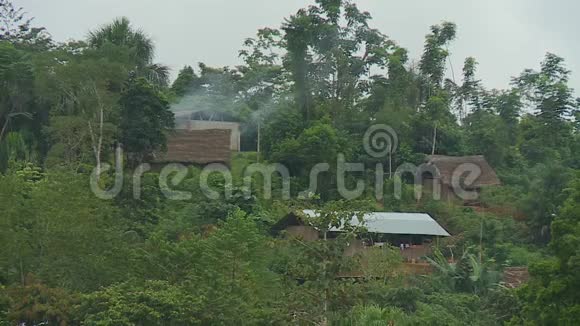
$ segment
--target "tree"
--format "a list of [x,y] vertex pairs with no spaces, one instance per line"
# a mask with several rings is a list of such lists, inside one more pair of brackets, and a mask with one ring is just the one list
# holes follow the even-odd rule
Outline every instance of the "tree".
[[578,273],[580,252],[580,175],[576,175],[570,188],[568,197],[552,224],[550,247],[553,256],[530,267],[531,281],[517,293],[524,304],[522,315],[512,320],[514,325],[525,323],[531,325],[557,324],[562,325],[573,324],[580,319],[580,295],[576,289],[580,283],[580,277]]
[[[448,44],[455,38],[456,32],[456,25],[448,22],[444,22],[440,25],[435,25],[431,26],[431,33],[426,36],[423,53],[419,65],[419,71],[421,75],[421,92],[420,97],[422,105],[419,109],[419,120],[432,124],[432,128],[417,128],[418,139],[418,143],[426,143],[430,145],[430,154],[433,155],[437,152],[441,136],[446,137],[445,134],[450,135],[446,130],[451,130],[455,122],[455,117],[451,114],[449,108],[452,100],[450,90],[443,89],[442,85],[445,72],[445,64],[449,53],[447,49]],[[425,152],[425,150],[418,150]]]
[[70,53],[67,49],[59,47],[53,55],[59,58],[51,67],[52,73],[42,74],[38,77],[40,97],[51,106],[52,116],[49,121],[50,125],[44,129],[50,137],[52,147],[50,152],[51,161],[58,161],[61,148],[65,153],[64,161],[70,164],[87,163],[88,151],[92,153],[93,160],[96,165],[96,174],[100,176],[101,168],[101,163],[112,151],[116,131],[119,125],[118,112],[119,87],[125,79],[127,71],[122,63],[114,61],[98,51],[86,48],[79,54]]
[[200,86],[200,82],[193,69],[191,66],[185,66],[179,73],[177,79],[172,83],[171,89],[178,97],[182,97],[187,93],[195,90]]
[[0,220],[0,245],[5,249],[0,254],[0,277],[10,283],[26,284],[26,275],[33,274],[49,287],[58,287],[78,291],[89,291],[123,278],[127,270],[121,262],[127,259],[129,243],[125,242],[123,220],[117,216],[116,210],[111,204],[98,199],[88,188],[88,177],[69,172],[40,173],[37,168],[25,168],[5,176],[0,176],[0,210],[5,212]]
[[6,290],[7,294],[11,296],[9,311],[7,318],[14,323],[19,324],[30,324],[35,325],[42,324],[67,325],[74,321],[74,307],[78,302],[78,295],[61,288],[50,288],[41,282],[32,275],[28,275],[26,279],[26,283],[19,286],[12,286]]
[[479,261],[471,251],[471,247],[463,251],[462,255],[451,262],[437,249],[432,258],[426,258],[435,269],[435,277],[432,279],[439,284],[438,288],[459,291],[471,292],[475,294],[480,294],[486,292],[499,281],[499,273],[493,270],[493,260],[488,260],[482,261],[480,257]]
[[0,172],[4,172],[10,168],[18,168],[18,165],[35,162],[38,158],[34,147],[29,145],[26,139],[27,134],[23,132],[8,132],[5,138],[0,144]]
[[377,306],[355,306],[352,311],[348,325],[355,326],[373,325],[378,326],[403,325],[411,325],[411,320],[402,310],[395,308],[384,308]]
[[490,109],[501,118],[503,124],[507,129],[507,140],[511,146],[516,145],[518,134],[517,130],[522,108],[521,96],[515,88],[503,91],[492,91],[485,95],[484,104],[485,107]]
[[286,69],[290,72],[296,96],[296,103],[301,111],[304,119],[308,121],[314,117],[314,105],[327,104],[324,114],[330,114],[334,122],[346,122],[355,117],[353,110],[356,102],[364,92],[367,86],[362,77],[368,75],[372,69],[386,68],[389,53],[395,49],[394,43],[378,31],[369,27],[367,22],[372,18],[368,12],[361,12],[353,2],[338,0],[330,1],[319,0],[316,5],[299,11],[288,19],[283,26],[285,46],[287,51],[284,61]]
[[501,117],[487,110],[480,109],[475,111],[466,117],[464,121],[464,126],[467,136],[468,143],[471,144],[470,152],[474,154],[484,155],[487,160],[495,167],[503,166],[505,157],[510,149],[509,146],[508,129]]
[[27,49],[42,51],[49,49],[52,45],[52,41],[49,34],[46,32],[45,28],[33,27],[31,25],[34,18],[27,18],[23,8],[15,7],[13,3],[9,0],[0,0],[0,41],[7,41]]
[[446,22],[441,23],[443,24],[431,26],[431,33],[426,36],[423,53],[419,64],[419,68],[424,80],[422,100],[425,100],[431,96],[436,89],[441,88],[444,76],[446,60],[449,54],[447,46],[451,41],[455,39],[456,33],[456,26],[454,23]]
[[566,198],[564,191],[568,186],[571,176],[569,169],[561,165],[557,161],[546,164],[540,164],[534,167],[531,172],[535,176],[528,188],[528,193],[523,202],[522,207],[528,218],[527,222],[531,229],[533,239],[537,242],[547,244],[550,239],[550,227],[561,206],[564,202]]
[[0,142],[2,141],[5,134],[8,130],[10,123],[15,119],[21,117],[31,117],[30,113],[30,106],[33,99],[33,89],[34,76],[32,66],[23,52],[18,50],[11,44],[4,41],[0,41]]
[[[310,225],[321,233],[322,238],[314,242],[306,242],[299,238],[290,238],[290,243],[296,250],[290,254],[288,266],[288,276],[295,279],[302,279],[309,287],[309,292],[313,292],[315,307],[309,307],[312,311],[312,316],[324,324],[335,306],[340,304],[340,275],[349,272],[354,268],[358,267],[355,258],[346,256],[344,253],[350,242],[355,241],[357,235],[365,231],[363,217],[369,206],[367,202],[351,202],[340,200],[342,201],[327,202],[322,209],[316,210],[316,216],[301,216],[306,225]],[[341,228],[342,232],[336,237],[330,238],[330,230],[334,228]]]
[[121,137],[120,140],[128,154],[131,164],[138,164],[146,159],[150,159],[155,151],[164,150],[166,145],[166,133],[170,131],[174,126],[174,116],[169,107],[169,104],[165,97],[143,78],[131,78],[127,83],[119,101],[121,109],[120,116]]
[[133,29],[130,22],[125,16],[114,20],[113,22],[94,31],[90,32],[88,39],[89,46],[96,48],[102,48],[110,44],[120,47],[125,47],[131,50],[132,60],[134,66],[130,68],[139,74],[139,76],[146,78],[155,85],[163,86],[167,86],[169,77],[169,72],[167,67],[153,62],[155,49],[153,41],[143,31]]
[[564,65],[564,59],[551,53],[547,53],[539,71],[535,71],[530,69],[525,70],[519,77],[513,79],[513,83],[522,93],[542,126],[538,135],[542,139],[546,147],[561,148],[563,143],[565,145],[570,137],[569,128],[565,128],[567,119],[573,116],[578,109],[578,103],[573,96],[572,90],[568,85],[570,73]]
[[478,110],[482,108],[483,102],[484,91],[480,80],[477,80],[475,76],[477,64],[478,64],[474,57],[468,57],[465,61],[463,69],[463,82],[461,86],[455,85],[454,81],[447,80],[448,85],[451,86],[455,104],[455,109],[458,115],[459,121],[463,122],[463,121],[468,113],[473,110]]
[[441,91],[436,95],[431,96],[417,112],[411,117],[412,125],[412,133],[414,150],[419,153],[428,154],[457,155],[463,151],[461,130],[457,124],[456,119],[449,109],[451,97],[447,92]]
[[202,313],[199,309],[201,298],[190,294],[183,288],[165,281],[148,280],[141,283],[131,282],[116,284],[84,296],[81,303],[79,317],[81,323],[89,325],[142,325],[152,326],[161,324],[166,325],[200,325],[199,315]]

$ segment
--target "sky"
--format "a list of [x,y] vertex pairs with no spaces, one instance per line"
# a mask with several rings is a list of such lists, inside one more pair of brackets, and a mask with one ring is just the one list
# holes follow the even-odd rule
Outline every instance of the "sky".
[[[546,52],[552,52],[565,58],[568,67],[572,72],[571,85],[580,91],[580,43],[574,36],[580,28],[580,21],[575,16],[580,10],[580,0],[413,0],[399,1],[377,0],[355,0],[361,10],[369,11],[373,17],[370,24],[410,51],[411,58],[419,60],[425,35],[429,32],[429,26],[445,20],[458,24],[458,38],[450,45],[451,60],[456,76],[459,80],[464,59],[469,56],[475,57],[479,63],[478,75],[487,88],[507,88],[511,78],[527,68],[537,69]],[[285,18],[311,3],[315,0],[164,0],[12,0],[16,5],[22,6],[29,15],[35,18],[34,25],[46,27],[56,41],[85,38],[90,30],[107,23],[120,16],[127,16],[135,26],[142,29],[155,41],[157,49],[156,61],[168,65],[174,77],[183,65],[197,66],[198,61],[211,66],[233,66],[241,63],[238,54],[244,39],[254,36],[257,30],[264,27],[279,27]]]

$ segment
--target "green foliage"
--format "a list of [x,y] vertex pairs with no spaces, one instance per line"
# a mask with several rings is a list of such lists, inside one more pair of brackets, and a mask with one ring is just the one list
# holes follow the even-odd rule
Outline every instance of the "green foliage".
[[390,246],[386,246],[382,248],[372,248],[365,252],[364,258],[366,262],[365,266],[363,269],[367,277],[372,278],[382,278],[385,282],[390,278],[397,276],[402,265],[402,258],[400,253],[400,249]]
[[383,308],[376,306],[356,306],[351,313],[351,317],[336,323],[336,325],[360,326],[367,325],[380,326],[382,325],[386,326],[391,325],[410,325],[409,321],[409,317],[405,315],[402,311],[396,308]]
[[445,70],[445,62],[449,54],[447,48],[448,43],[454,39],[456,35],[457,26],[453,23],[448,22],[444,22],[440,25],[435,25],[431,26],[431,33],[426,36],[424,50],[420,63],[420,70],[427,80],[427,86],[425,96],[430,97],[431,95],[431,91],[442,84]]
[[114,20],[112,23],[105,25],[98,29],[89,33],[88,42],[90,47],[97,48],[103,48],[112,45],[129,49],[131,60],[134,66],[132,70],[155,85],[164,86],[168,85],[169,75],[168,68],[164,66],[153,62],[155,47],[153,41],[143,31],[133,29],[130,22],[125,16]]
[[[580,240],[578,182],[568,183],[580,165],[579,103],[569,85],[570,75],[563,58],[548,53],[538,71],[526,70],[512,81],[512,89],[486,90],[477,75],[477,59],[465,58],[461,82],[445,80],[447,63],[458,28],[448,21],[431,27],[417,66],[412,64],[414,55],[372,27],[371,15],[349,0],[319,0],[285,19],[280,28],[262,28],[254,38],[246,39],[239,54],[244,62],[236,67],[185,66],[169,89],[168,68],[155,62],[155,42],[123,17],[92,31],[86,39],[54,45],[44,28],[34,27],[23,11],[5,0],[0,2],[0,110],[0,324],[172,325],[207,324],[275,324],[416,325],[573,324],[578,318],[577,248]],[[103,163],[112,163],[115,147],[122,144],[130,166],[149,161],[165,148],[167,136],[175,126],[173,113],[193,110],[200,115],[218,114],[242,124],[242,148],[258,152],[237,154],[231,164],[234,185],[225,190],[226,179],[214,172],[207,183],[220,197],[208,200],[199,184],[201,169],[191,167],[188,176],[174,189],[189,192],[192,198],[178,202],[164,197],[156,172],[143,174],[139,198],[134,197],[131,174],[126,172],[120,194],[111,201],[99,200],[90,191],[88,173],[100,170],[100,185],[113,185],[114,171],[102,171]],[[454,236],[436,242],[437,250],[429,257],[434,273],[419,277],[405,274],[398,248],[370,249],[365,257],[344,255],[366,230],[350,220],[351,216],[377,209],[429,213]],[[421,164],[428,154],[484,155],[500,176],[503,186],[481,190],[480,207],[472,208],[423,198],[416,201],[411,180],[392,178],[392,172],[403,163]],[[252,192],[248,198],[243,177],[244,169],[256,162],[282,163],[291,170],[293,195],[309,186],[311,168],[317,163],[329,163],[330,170],[319,175],[316,194],[307,200],[286,201],[263,198],[261,176],[252,177]],[[375,181],[374,165],[384,163],[385,196],[376,203],[338,200],[336,159],[343,154],[346,161],[361,162],[367,171],[347,175],[348,189],[358,180]],[[266,233],[284,214],[318,206],[320,217],[304,219],[321,232],[322,240],[275,239]],[[398,151],[387,159],[370,157],[361,144],[365,130],[378,123],[393,126],[399,138]],[[496,286],[502,266],[529,266],[532,278],[526,287],[513,291]],[[402,181],[403,199],[397,199],[392,189]],[[335,237],[330,230],[338,225],[349,231]],[[370,198],[371,183],[367,182],[365,198]]]
[[6,289],[6,293],[10,298],[7,319],[16,324],[39,324],[46,323],[60,325],[66,325],[73,322],[75,306],[79,300],[78,295],[69,292],[61,288],[50,288],[40,282],[31,275],[27,275],[25,285],[15,286]]
[[175,94],[176,96],[181,97],[185,95],[186,93],[191,92],[198,88],[200,83],[199,78],[195,73],[191,66],[185,66],[179,73],[176,79],[172,84],[171,89]]
[[0,269],[3,278],[12,282],[23,279],[28,273],[33,273],[48,284],[75,290],[93,289],[119,278],[123,275],[123,270],[117,269],[130,245],[124,241],[121,221],[116,216],[115,209],[108,204],[96,199],[87,186],[88,179],[70,174],[51,173],[43,177],[33,169],[25,168],[19,176],[11,175],[0,177],[0,209],[5,213],[0,221],[0,241],[3,249],[0,259]]
[[21,48],[36,51],[41,51],[49,49],[52,45],[52,39],[44,27],[33,27],[32,24],[33,18],[29,18],[27,14],[22,7],[17,7],[9,0],[0,0],[0,18],[3,24],[0,28],[0,42],[7,41]]
[[525,323],[530,325],[551,323],[564,324],[572,324],[579,318],[580,298],[574,289],[578,281],[578,275],[576,271],[578,267],[578,247],[580,236],[580,226],[578,222],[578,216],[580,216],[580,177],[576,176],[571,186],[568,197],[557,217],[552,224],[552,237],[550,243],[550,248],[553,253],[553,257],[537,262],[530,267],[531,281],[517,293],[524,303],[522,314],[514,319],[514,322]]
[[32,66],[26,53],[15,48],[13,44],[5,41],[0,41],[0,145],[14,120],[24,118],[31,118],[30,107],[32,103],[34,90],[34,76]]
[[120,125],[122,132],[120,140],[129,155],[131,164],[135,165],[152,156],[155,151],[165,150],[166,142],[166,134],[174,125],[174,115],[169,109],[169,105],[165,97],[156,90],[143,78],[137,78],[128,80],[120,99],[121,114],[120,112],[121,120]]
[[179,325],[199,325],[200,305],[201,298],[189,294],[184,288],[170,284],[164,281],[155,281],[149,280],[142,283],[128,282],[117,284],[90,294],[83,297],[79,310],[79,317],[84,325]]
[[460,291],[471,292],[475,294],[480,294],[485,292],[490,288],[499,282],[499,273],[493,270],[494,268],[492,260],[483,261],[468,250],[464,251],[461,256],[457,257],[451,262],[438,250],[436,250],[433,258],[427,258],[431,265],[435,267],[436,271],[436,276],[433,280],[438,283],[437,288],[444,289],[446,288],[452,291]]
[[508,151],[512,150],[509,145],[508,129],[501,117],[488,111],[481,110],[477,110],[470,115],[465,119],[465,123],[467,130],[468,143],[474,145],[468,150],[472,153],[484,155],[488,161],[493,166],[500,166],[504,165],[506,155]]
[[549,241],[550,233],[550,226],[560,207],[563,203],[566,197],[564,190],[570,182],[571,174],[567,168],[557,164],[541,165],[537,166],[533,169],[533,173],[537,173],[536,179],[530,184],[527,197],[524,199],[522,204],[524,211],[528,217],[528,221],[535,239],[540,242],[545,242]]

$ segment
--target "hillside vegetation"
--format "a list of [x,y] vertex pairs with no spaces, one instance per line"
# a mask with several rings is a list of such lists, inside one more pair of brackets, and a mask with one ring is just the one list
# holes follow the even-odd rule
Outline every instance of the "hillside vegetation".
[[[59,43],[7,0],[0,0],[0,20],[6,24],[0,31],[0,325],[552,325],[574,325],[580,321],[580,192],[580,147],[579,102],[569,84],[570,73],[563,58],[548,52],[537,70],[529,69],[512,78],[509,89],[485,89],[477,73],[477,58],[467,58],[461,71],[450,72],[448,62],[459,27],[443,21],[426,31],[423,53],[410,53],[380,31],[372,28],[372,16],[347,0],[322,0],[283,19],[279,27],[264,28],[240,45],[241,65],[233,67],[185,66],[172,83],[168,68],[155,60],[155,45],[148,35],[123,17],[94,28],[85,39]],[[433,272],[427,276],[404,273],[399,248],[387,248],[374,254],[372,267],[341,254],[359,230],[350,230],[334,241],[307,242],[274,234],[271,227],[288,214],[306,208],[318,209],[325,218],[317,222],[320,230],[344,223],[346,215],[369,211],[427,212],[453,236],[438,242],[430,260]],[[234,153],[230,165],[232,181],[218,172],[207,175],[202,166],[189,166],[178,179],[153,168],[134,179],[134,173],[166,149],[174,124],[174,112],[185,110],[218,112],[242,124],[242,153]],[[405,163],[419,165],[431,154],[456,156],[483,155],[497,173],[502,185],[483,189],[476,208],[430,197],[414,198],[413,179],[393,173]],[[244,178],[246,168],[259,161],[265,164],[280,163],[289,170],[290,199],[283,195],[284,180],[275,173],[270,197],[262,187],[266,179],[258,174]],[[389,155],[375,156],[364,147],[365,133],[375,125],[387,125],[392,130]],[[501,284],[505,267],[528,267],[530,278],[526,285],[513,290]],[[328,162],[328,171],[319,174],[315,192],[299,195],[310,185],[313,166]],[[365,181],[361,195],[349,200],[339,190],[342,180],[348,190]],[[341,176],[338,160],[362,164],[362,170]],[[377,163],[384,194],[375,198]],[[345,272],[366,269],[360,278],[339,277]],[[190,194],[175,201],[176,190]],[[401,197],[395,191],[402,182]]]

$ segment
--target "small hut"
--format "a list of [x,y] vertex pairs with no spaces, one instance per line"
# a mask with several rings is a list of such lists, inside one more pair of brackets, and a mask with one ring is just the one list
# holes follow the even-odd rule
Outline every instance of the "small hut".
[[187,130],[192,131],[218,129],[225,130],[230,130],[230,147],[231,151],[238,152],[241,150],[241,134],[240,123],[235,121],[234,117],[230,114],[225,112],[207,111],[191,111],[174,112],[175,116],[175,129],[180,130]]
[[179,163],[187,165],[195,165],[202,166],[213,163],[220,163],[229,165],[231,157],[231,131],[226,129],[211,129],[207,130],[175,130],[168,136],[167,143],[167,151],[163,153],[158,153],[151,164],[158,167],[171,163]]
[[[453,200],[462,200],[467,204],[473,204],[473,200],[465,200],[459,197],[452,183],[457,182],[464,191],[473,191],[480,193],[482,188],[492,186],[499,186],[501,183],[494,170],[482,155],[470,156],[456,156],[432,155],[427,157],[427,166],[429,171],[424,173],[422,180],[424,188],[432,190],[437,182],[441,187],[441,199],[450,201]],[[469,174],[477,176],[474,180],[470,180]]]

